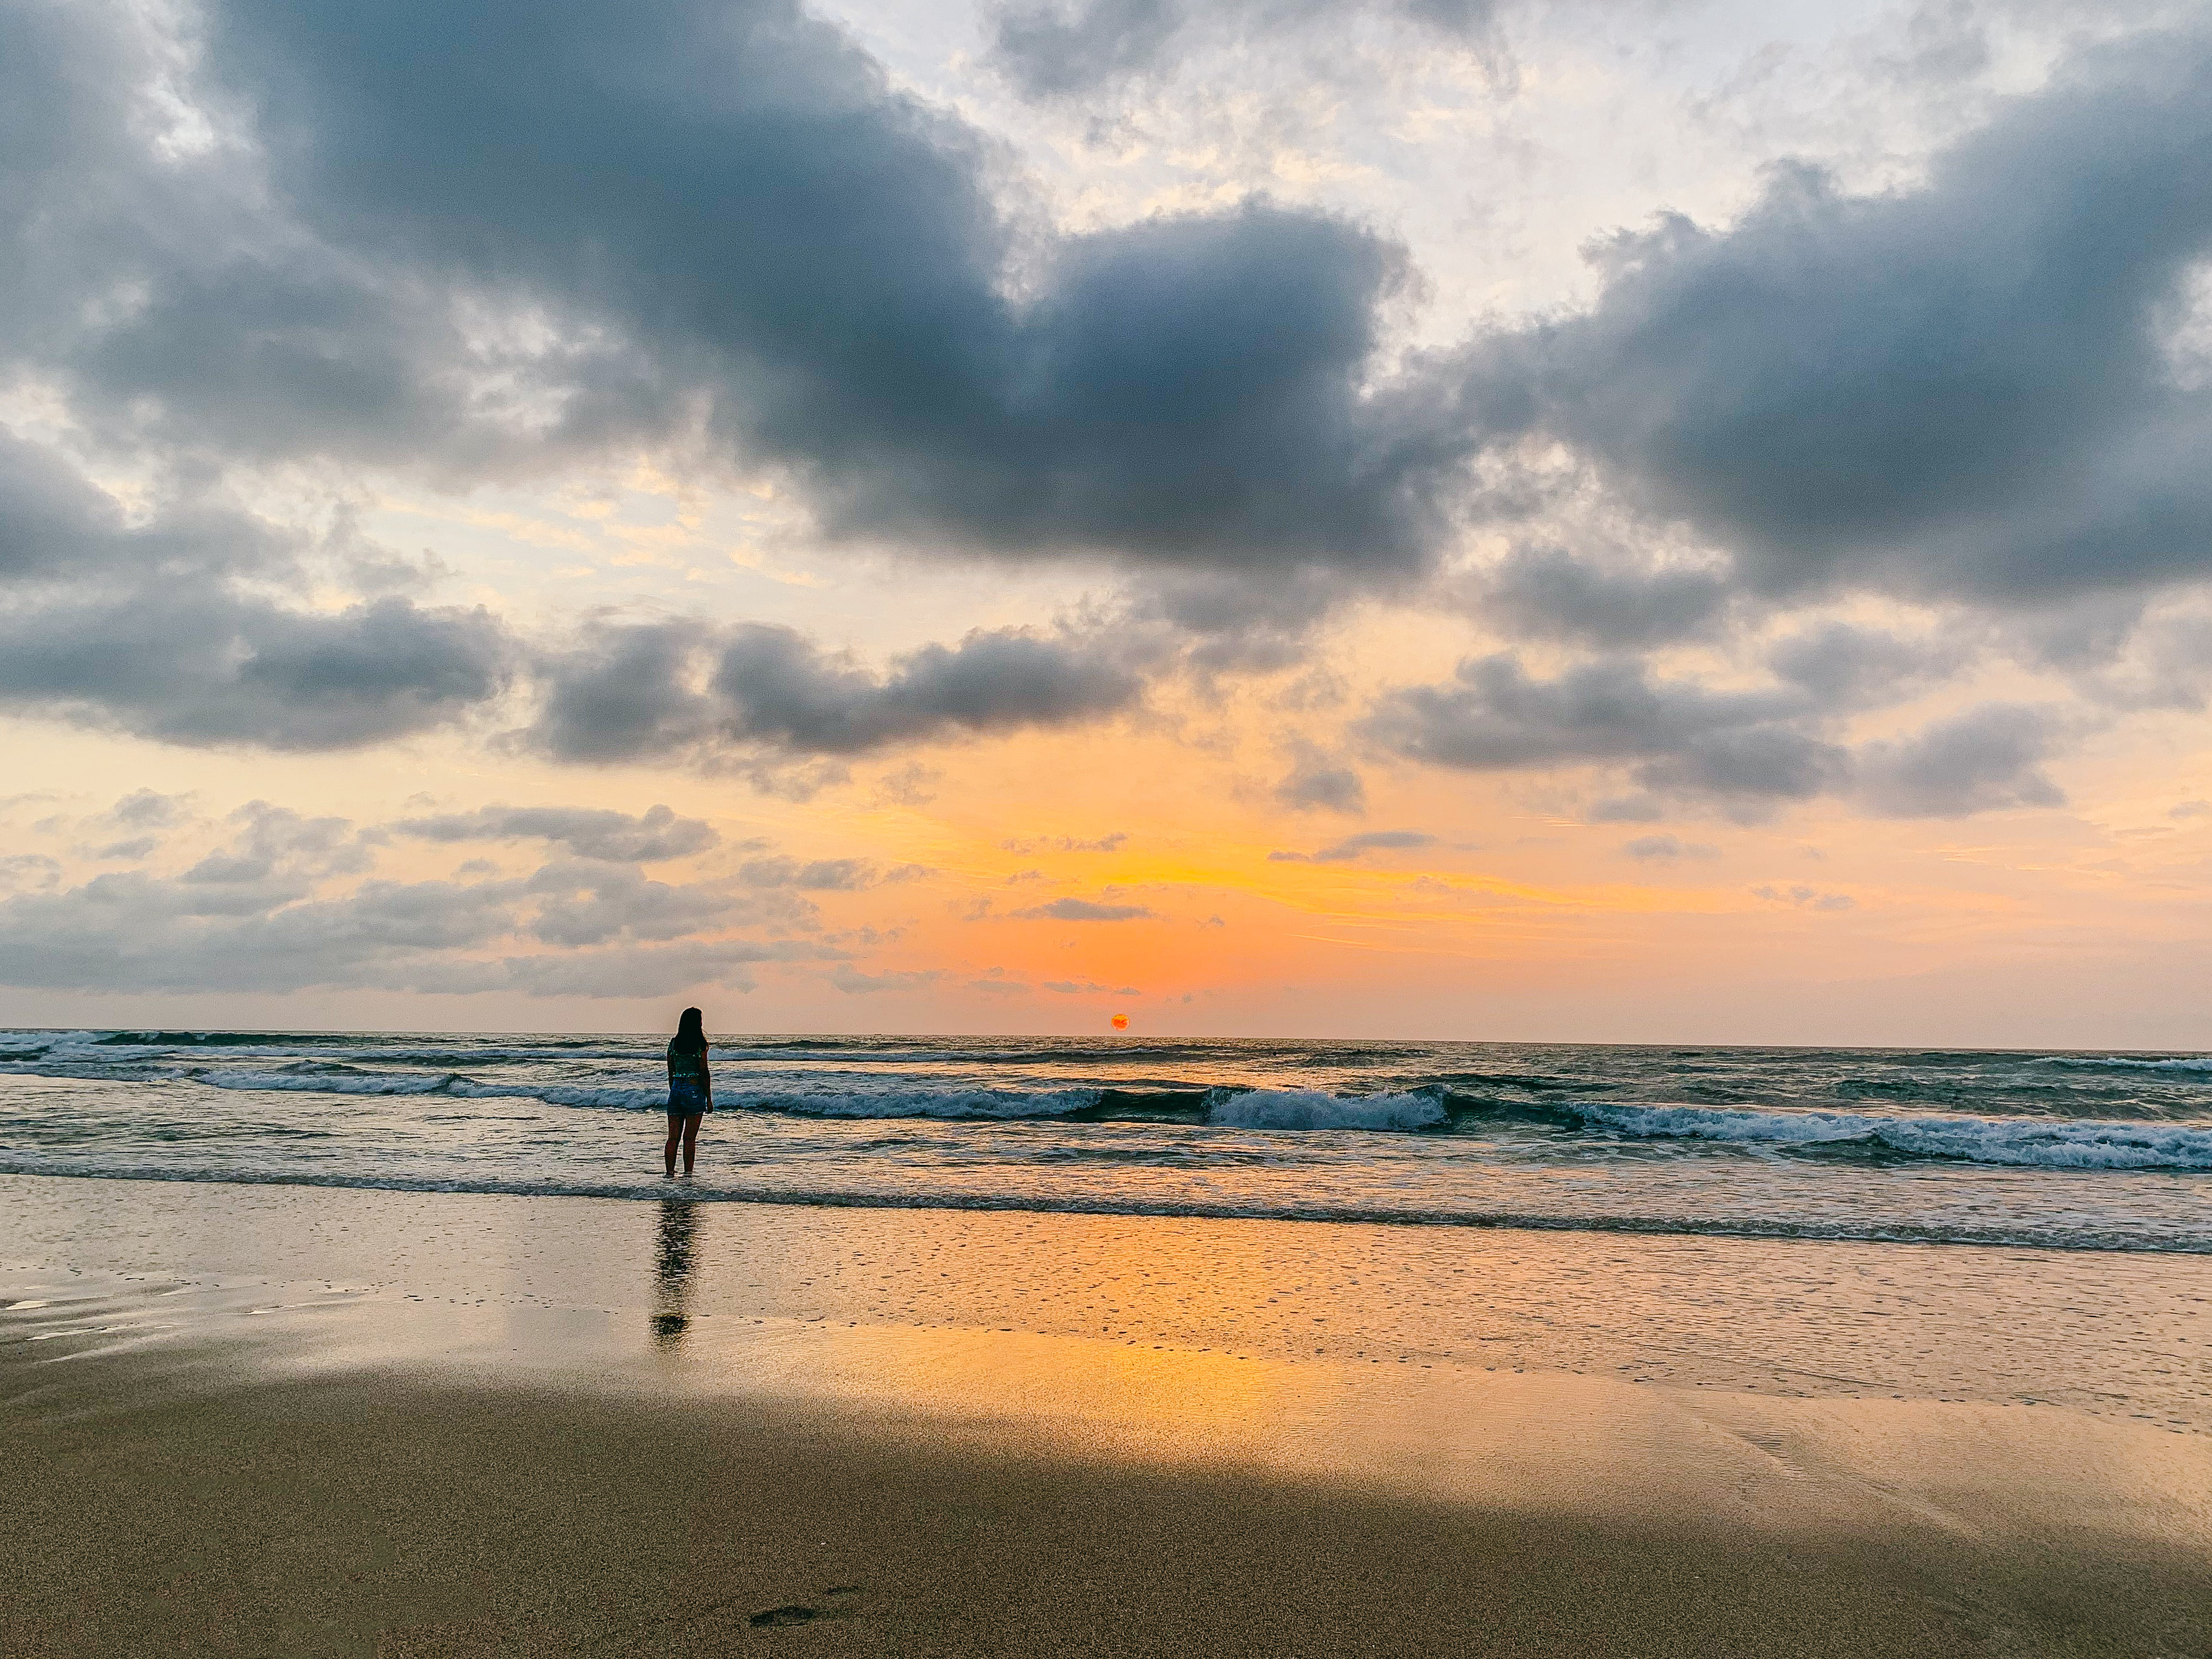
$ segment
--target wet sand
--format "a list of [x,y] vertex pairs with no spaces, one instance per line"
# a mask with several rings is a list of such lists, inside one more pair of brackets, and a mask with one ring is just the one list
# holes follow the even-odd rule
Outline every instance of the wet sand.
[[[548,1200],[336,1194],[20,1179],[0,1184],[7,1309],[0,1311],[0,1651],[14,1654],[1450,1654],[1561,1655],[2200,1654],[2212,1650],[2212,1437],[2204,1431],[2205,1264],[2108,1262],[2110,1290],[2059,1323],[2081,1342],[2020,1340],[2006,1368],[2003,1324],[2033,1328],[2092,1285],[2075,1260],[1863,1245],[1827,1256],[1718,1240],[1668,1266],[1665,1241],[1627,1241],[1665,1284],[1595,1274],[1589,1239],[1495,1235],[1434,1258],[1372,1230],[1293,1226],[1279,1237],[1060,1218],[864,1217]],[[1499,1288],[1521,1368],[1473,1364],[1488,1335],[1450,1265]],[[1860,1273],[1917,1316],[1832,1307],[1807,1315],[1805,1296]],[[1702,1324],[1716,1340],[1654,1382],[1649,1332],[1674,1345]],[[1103,1307],[1133,1322],[1103,1334],[1050,1328]],[[1112,1300],[1077,1303],[1066,1281],[1096,1267]],[[1379,1293],[1289,1294],[1334,1273]],[[2106,1355],[2121,1389],[2057,1373]],[[1545,1281],[1552,1336],[1522,1328]],[[2038,1402],[2065,1383],[2110,1408]],[[1349,1328],[1296,1344],[1291,1319]],[[2107,1314],[2164,1344],[2140,1352]],[[1430,1335],[1362,1357],[1360,1342]],[[1784,1356],[1794,1387],[1756,1366]]]

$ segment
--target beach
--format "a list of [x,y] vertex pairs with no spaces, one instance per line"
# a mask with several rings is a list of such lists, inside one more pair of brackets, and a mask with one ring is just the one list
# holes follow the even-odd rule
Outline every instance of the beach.
[[12,1654],[716,1654],[769,1645],[818,1653],[2185,1654],[2212,1643],[2212,1269],[2203,1258],[1819,1241],[1684,1238],[1188,1218],[957,1213],[3,1176],[7,1490],[0,1644]]

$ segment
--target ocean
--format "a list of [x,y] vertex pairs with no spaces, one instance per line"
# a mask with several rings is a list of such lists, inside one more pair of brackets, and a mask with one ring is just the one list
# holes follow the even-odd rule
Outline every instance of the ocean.
[[[2019,1245],[2082,1250],[2212,1252],[2212,1056],[1402,1042],[761,1036],[720,1038],[713,1047],[717,1102],[688,1195],[703,1200],[1319,1220]],[[0,1173],[645,1199],[662,1197],[663,1036],[19,1030],[0,1034]]]

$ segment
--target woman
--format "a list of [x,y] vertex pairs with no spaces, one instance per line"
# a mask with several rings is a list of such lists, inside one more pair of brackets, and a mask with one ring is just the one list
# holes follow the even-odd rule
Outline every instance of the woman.
[[665,1150],[665,1175],[672,1177],[680,1139],[686,1176],[693,1172],[697,1137],[702,1115],[713,1109],[711,1079],[701,1009],[691,1007],[683,1011],[677,1034],[666,1048],[671,1093],[667,1108],[668,1132]]

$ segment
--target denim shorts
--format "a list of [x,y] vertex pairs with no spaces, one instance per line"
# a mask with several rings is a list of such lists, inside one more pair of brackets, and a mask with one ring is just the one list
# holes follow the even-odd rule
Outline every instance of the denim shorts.
[[712,1107],[703,1083],[698,1078],[680,1076],[672,1079],[667,1112],[670,1116],[687,1116],[709,1112]]

